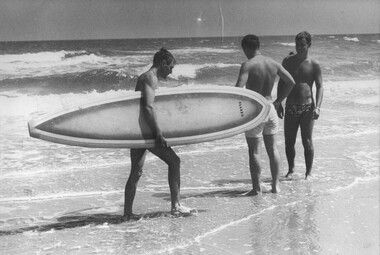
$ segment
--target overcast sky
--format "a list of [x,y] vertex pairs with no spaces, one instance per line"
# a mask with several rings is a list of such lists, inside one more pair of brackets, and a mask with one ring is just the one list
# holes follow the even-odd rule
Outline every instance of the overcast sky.
[[196,37],[219,36],[223,33],[224,36],[239,36],[249,33],[260,35],[294,35],[300,31],[307,30],[313,34],[344,34],[367,33],[379,33],[380,21],[380,0],[375,0],[0,0],[0,41],[31,40],[107,39],[120,38],[179,37]]

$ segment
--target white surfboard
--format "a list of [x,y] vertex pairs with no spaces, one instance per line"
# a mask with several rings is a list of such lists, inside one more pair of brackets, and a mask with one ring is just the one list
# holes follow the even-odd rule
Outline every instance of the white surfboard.
[[[167,140],[169,146],[192,144],[230,137],[244,132],[262,123],[269,113],[270,105],[266,99],[259,94],[246,89],[224,86],[204,86],[206,87],[163,89],[157,90],[154,104],[158,121],[164,136]],[[140,108],[141,92],[131,92],[126,95],[115,97],[105,97],[104,99],[91,102],[42,117],[28,122],[30,136],[44,140],[57,143],[76,146],[100,148],[150,148],[155,146],[155,141],[151,129],[147,124]]]

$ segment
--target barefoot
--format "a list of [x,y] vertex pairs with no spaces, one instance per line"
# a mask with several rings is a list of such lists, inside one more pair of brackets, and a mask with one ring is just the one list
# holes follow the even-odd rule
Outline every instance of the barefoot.
[[313,178],[314,177],[310,174],[306,174],[305,176],[305,180],[312,180]]
[[127,213],[129,214],[124,214],[123,216],[125,220],[129,221],[130,220],[138,220],[142,218],[142,215],[140,214]]
[[252,189],[251,191],[241,194],[244,196],[253,196],[262,195],[262,194],[261,190],[257,190],[259,191]]
[[289,170],[285,177],[288,178],[292,178],[294,173],[294,171],[293,170]]
[[171,214],[175,216],[187,216],[191,215],[196,214],[198,213],[197,209],[193,208],[189,208],[182,205],[180,205],[171,209]]
[[277,184],[276,186],[272,186],[271,192],[274,193],[279,193],[281,190]]

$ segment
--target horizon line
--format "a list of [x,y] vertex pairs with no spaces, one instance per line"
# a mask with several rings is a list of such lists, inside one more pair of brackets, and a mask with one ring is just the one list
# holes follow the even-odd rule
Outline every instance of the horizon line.
[[[193,37],[149,37],[127,38],[114,38],[82,39],[58,39],[30,40],[18,40],[0,41],[0,43],[4,43],[25,42],[47,42],[68,41],[97,41],[118,40],[147,40],[158,39],[162,40],[169,39],[188,39],[192,38],[196,39],[209,38],[219,38],[223,39],[219,36],[195,36]],[[342,33],[338,34],[313,34],[312,37],[315,36],[333,36],[354,35],[374,35],[379,34],[380,36],[380,33]],[[260,37],[275,37],[296,36],[291,34],[290,34],[286,35],[257,35]],[[243,37],[245,35],[241,35],[237,36],[224,36],[223,38],[225,38]]]

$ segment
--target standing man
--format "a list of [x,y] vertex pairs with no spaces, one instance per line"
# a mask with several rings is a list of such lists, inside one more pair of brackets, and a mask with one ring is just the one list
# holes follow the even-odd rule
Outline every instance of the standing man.
[[240,71],[236,85],[236,87],[241,87],[246,86],[246,88],[256,92],[265,97],[268,101],[272,101],[271,93],[274,85],[276,76],[279,75],[282,80],[284,80],[286,85],[282,91],[282,93],[277,95],[277,99],[273,103],[268,118],[261,124],[255,128],[245,133],[249,151],[249,162],[253,189],[245,195],[252,196],[257,195],[261,193],[260,180],[261,173],[260,156],[260,148],[263,135],[266,150],[270,160],[270,166],[272,178],[272,193],[276,193],[279,191],[278,184],[278,177],[280,160],[277,148],[277,140],[276,135],[278,131],[278,120],[275,108],[277,108],[290,92],[295,84],[292,77],[280,64],[269,58],[262,55],[259,50],[260,46],[259,38],[255,35],[247,35],[242,39],[241,46],[248,60],[241,65]]
[[186,208],[180,204],[180,159],[170,146],[169,148],[165,138],[157,120],[154,104],[155,96],[155,91],[158,87],[158,78],[166,79],[169,74],[171,74],[176,62],[172,54],[163,47],[154,55],[152,67],[146,72],[139,76],[136,86],[135,91],[141,91],[142,95],[141,106],[146,121],[152,130],[156,140],[156,145],[154,148],[130,149],[131,167],[130,175],[125,187],[125,194],[124,217],[133,217],[132,207],[137,188],[137,184],[142,174],[145,158],[148,150],[165,162],[168,166],[168,176],[171,198],[171,213],[176,215],[179,214],[188,214],[197,211],[194,209]]
[[[295,146],[298,129],[300,126],[306,166],[305,180],[309,177],[312,169],[314,154],[314,150],[312,136],[314,121],[318,119],[320,114],[320,108],[323,97],[323,85],[320,65],[316,61],[308,57],[308,51],[311,45],[311,35],[305,31],[300,33],[295,37],[296,49],[296,54],[287,56],[283,62],[283,66],[292,76],[295,80],[296,84],[289,95],[286,101],[284,127],[286,154],[289,168],[286,177],[290,177],[294,172]],[[283,79],[278,82],[278,93],[285,89]],[[284,111],[281,105],[277,110],[279,118],[283,118]],[[314,100],[312,87],[315,82],[316,88],[316,100]]]

